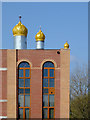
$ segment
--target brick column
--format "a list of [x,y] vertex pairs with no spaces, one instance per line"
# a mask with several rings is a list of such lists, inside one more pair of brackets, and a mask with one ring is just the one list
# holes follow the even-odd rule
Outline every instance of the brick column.
[[70,79],[70,49],[61,49],[60,56],[60,118],[69,118],[69,91],[70,87],[69,83]]
[[10,118],[16,118],[16,50],[7,50],[7,69],[8,67],[7,76],[7,101],[8,99],[7,108],[7,117]]
[[7,118],[7,57],[6,59],[7,55],[7,50],[0,50],[0,119]]
[[42,118],[42,70],[39,68],[35,68],[35,67],[31,69],[31,80],[30,85],[31,83],[30,87],[31,89],[30,93],[31,91],[30,95],[30,97],[31,103],[30,101],[31,105],[31,118]]

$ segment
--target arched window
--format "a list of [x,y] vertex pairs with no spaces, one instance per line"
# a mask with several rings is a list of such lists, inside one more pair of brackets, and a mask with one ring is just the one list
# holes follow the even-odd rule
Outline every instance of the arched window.
[[18,67],[18,118],[30,118],[30,67],[29,63],[25,62],[21,62]]
[[43,114],[42,112],[43,119],[50,118],[55,118],[55,103],[54,105],[55,101],[54,103],[55,99],[55,68],[53,63],[48,61],[49,62],[45,62],[43,66]]

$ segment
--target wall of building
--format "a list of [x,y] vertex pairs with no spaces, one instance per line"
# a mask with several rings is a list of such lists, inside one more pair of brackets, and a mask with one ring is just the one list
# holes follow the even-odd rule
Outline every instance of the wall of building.
[[[51,61],[54,63],[55,67],[55,118],[69,118],[69,83],[70,75],[69,77],[70,67],[70,51],[69,49],[65,50],[66,49],[59,49],[61,50],[0,50],[0,68],[6,68],[9,70],[0,70],[0,100],[5,99],[3,100],[8,100],[8,102],[0,102],[0,116],[6,116],[9,118],[16,118],[18,114],[17,111],[17,91],[18,73],[18,64],[22,61],[26,61],[30,63],[31,69],[31,83],[30,81],[31,92],[30,96],[31,118],[42,118],[42,67],[45,61]],[[59,55],[57,52],[58,51],[61,53]]]
[[30,63],[31,67],[31,83],[30,81],[31,86],[30,86],[31,88],[31,92],[30,90],[31,94],[30,96],[31,98],[31,118],[42,118],[42,67],[44,63],[44,62],[49,61],[50,61],[54,62],[55,66],[55,118],[60,118],[60,54],[57,54],[57,51],[59,50],[18,50],[17,53],[18,59],[17,57],[18,61],[18,65],[21,61],[28,61]]
[[70,88],[70,83],[69,85],[70,77],[70,49],[66,50],[68,49],[61,49],[60,56],[61,54],[60,61],[60,118],[69,118],[69,102],[70,90],[69,92]]
[[7,76],[7,101],[8,99],[7,106],[7,117],[10,118],[16,118],[16,50],[7,50],[7,69],[8,67]]
[[7,118],[7,58],[6,60],[7,56],[7,50],[0,50],[0,118]]

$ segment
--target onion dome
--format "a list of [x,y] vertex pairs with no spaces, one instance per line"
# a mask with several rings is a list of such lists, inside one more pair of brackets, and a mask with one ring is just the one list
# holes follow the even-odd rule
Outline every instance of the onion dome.
[[68,49],[69,47],[69,45],[66,40],[66,43],[64,45],[64,49]]
[[[28,30],[21,22],[21,19],[18,24],[14,27],[12,31],[13,31],[13,36],[27,36]],[[21,18],[21,17],[22,16],[18,17]]]
[[38,33],[37,33],[35,37],[36,41],[44,41],[45,37],[45,36],[41,30],[41,27]]

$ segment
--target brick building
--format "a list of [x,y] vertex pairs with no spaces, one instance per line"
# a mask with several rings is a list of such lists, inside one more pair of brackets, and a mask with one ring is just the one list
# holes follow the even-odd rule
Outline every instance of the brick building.
[[69,118],[69,94],[70,64],[70,51],[69,46],[67,42],[64,44],[64,48],[60,49],[44,49],[44,42],[45,36],[41,30],[40,28],[40,30],[35,37],[36,39],[36,49],[34,50],[26,49],[27,47],[27,43],[26,39],[27,35],[27,29],[19,20],[19,22],[13,29],[14,41],[14,45],[15,49],[11,50],[10,49],[6,49],[0,50],[0,118]]

